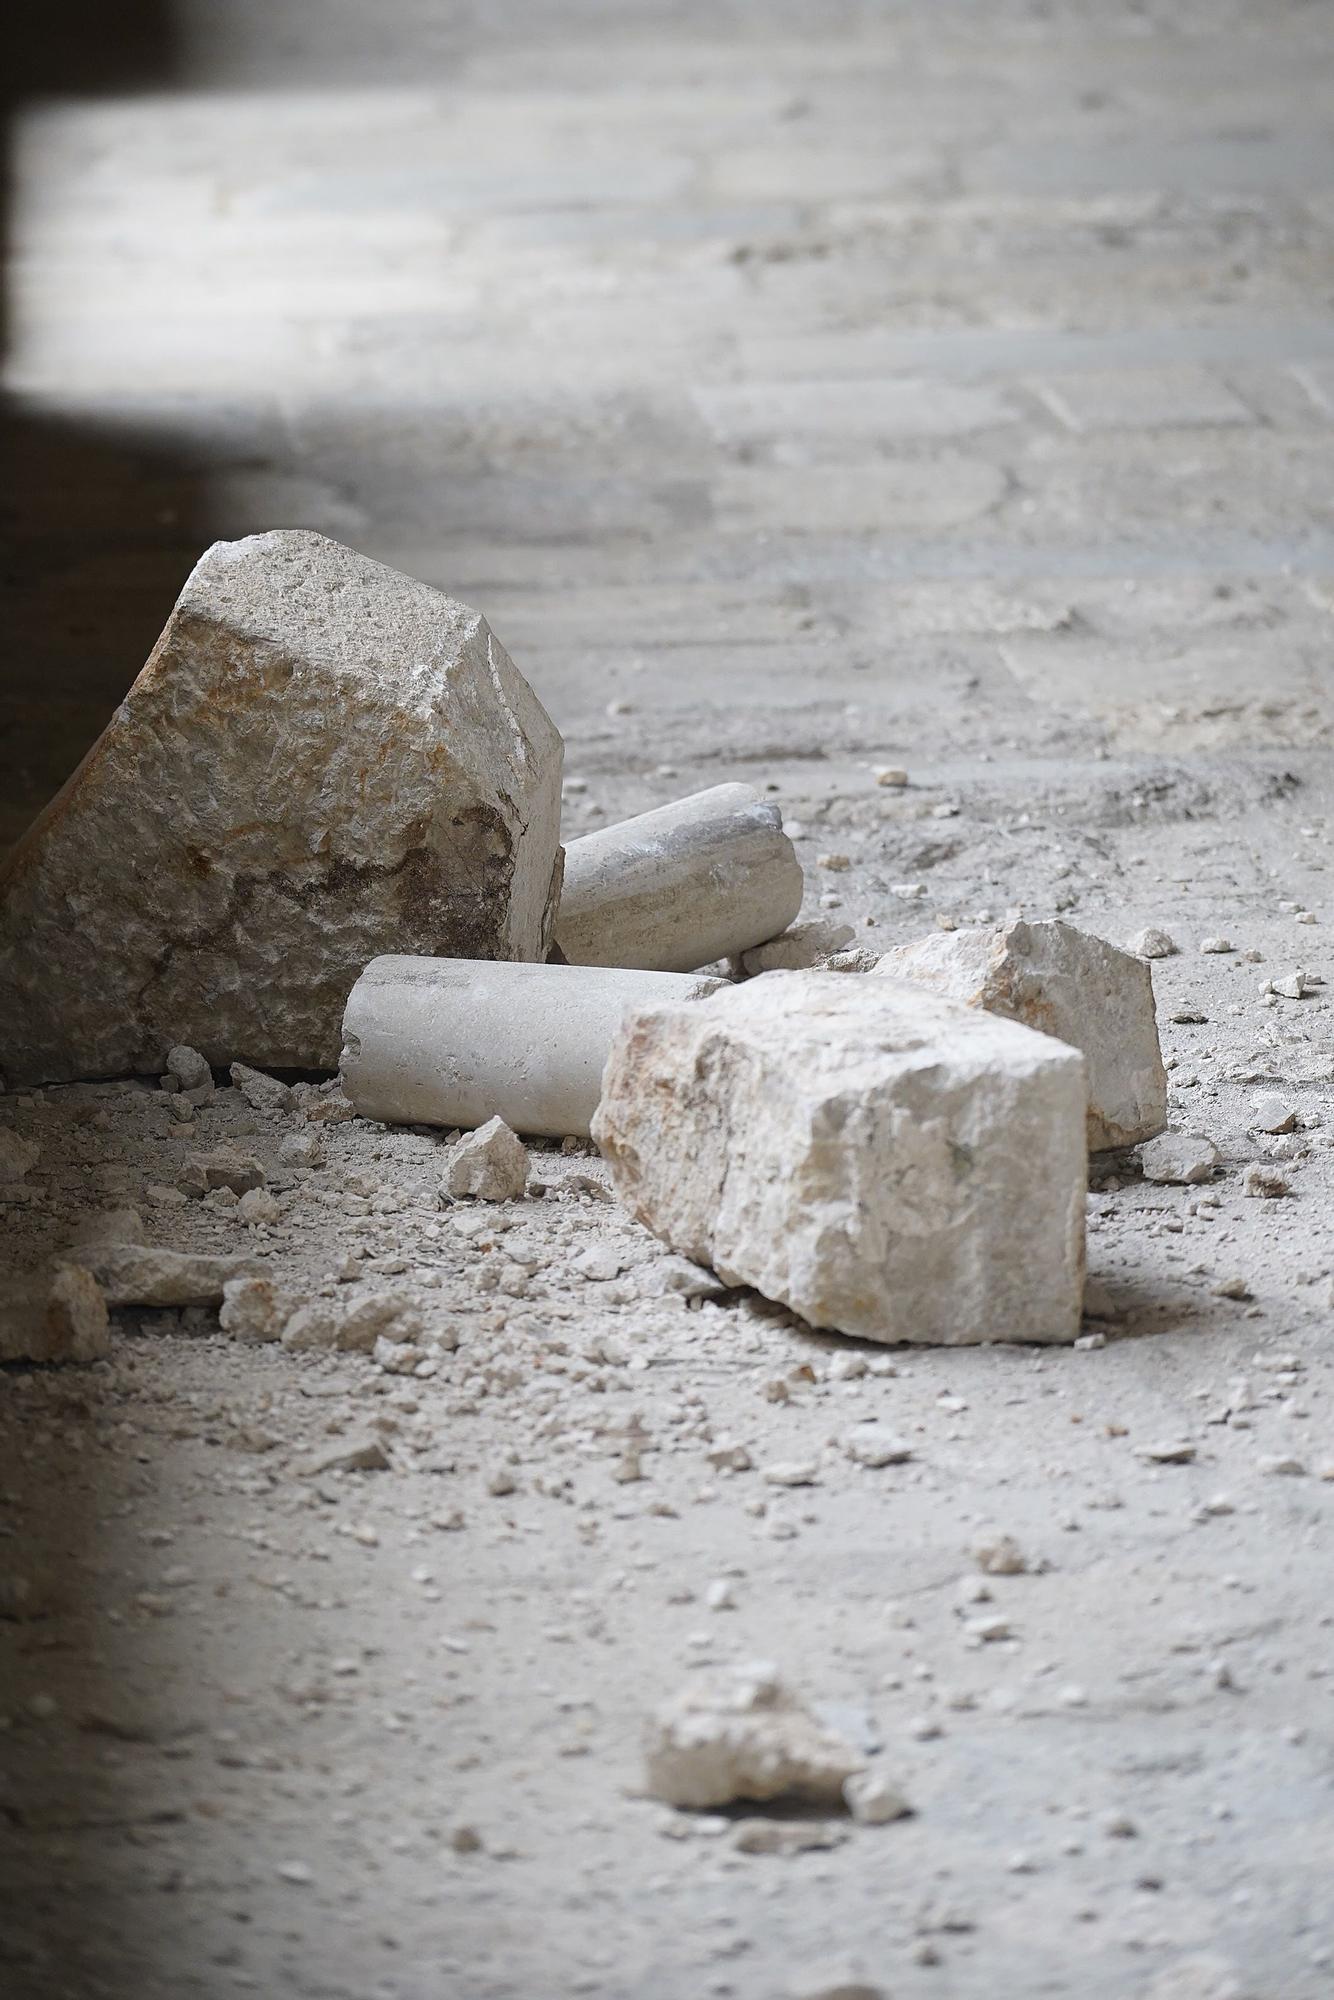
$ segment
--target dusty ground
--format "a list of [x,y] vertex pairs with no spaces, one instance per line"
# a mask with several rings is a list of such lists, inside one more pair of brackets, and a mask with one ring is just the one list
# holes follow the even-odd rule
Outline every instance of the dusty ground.
[[[855,1952],[890,1995],[1317,2000],[1334,1980],[1328,1856],[1334,1835],[1328,1528],[1334,1507],[1334,966],[1329,949],[1333,145],[1321,9],[1267,4],[647,9],[609,23],[601,9],[491,9],[360,44],[259,22],[195,59],[213,94],[58,106],[28,120],[17,153],[11,382],[22,420],[85,426],[95,476],[45,512],[39,481],[15,566],[19,617],[41,642],[6,690],[10,816],[17,825],[139,661],[110,646],[198,539],[298,520],[475,598],[543,696],[569,741],[571,831],[722,777],[772,784],[800,839],[811,912],[837,904],[870,944],[918,936],[936,921],[1055,913],[1118,940],[1163,924],[1182,948],[1155,967],[1174,1125],[1209,1133],[1225,1157],[1208,1188],[1144,1183],[1133,1161],[1107,1162],[1089,1199],[1094,1344],[935,1353],[814,1338],[755,1300],[658,1295],[658,1248],[602,1197],[596,1162],[535,1155],[545,1192],[479,1222],[439,1208],[440,1140],[424,1134],[322,1126],[327,1162],[284,1169],[266,1121],[228,1091],[173,1137],[164,1103],[142,1082],[0,1099],[0,1117],[42,1146],[19,1192],[0,1190],[11,1248],[35,1258],[93,1208],[130,1202],[157,1242],[247,1248],[302,1294],[415,1299],[440,1350],[421,1377],[361,1357],[239,1346],[196,1319],[128,1313],[113,1360],[0,1382],[0,1572],[33,1578],[41,1616],[0,1623],[0,1952],[7,1993],[318,1996],[318,2000],[778,1999],[833,1954]],[[706,1664],[767,1656],[860,1740],[918,1809],[791,1856],[740,1853],[725,1819],[685,1820],[637,1794],[644,1712]],[[268,1233],[170,1191],[188,1151],[233,1135],[265,1160],[282,1208]],[[907,1465],[870,1472],[841,1449],[859,1419],[879,1416],[914,1445]],[[1029,1572],[962,1589],[979,1543],[1011,1534]],[[387,1469],[313,1471],[340,1444],[378,1437]],[[1297,1130],[1254,1129],[1257,1091],[1281,1093]],[[1276,1157],[1286,1196],[1250,1198],[1246,1167]],[[1301,967],[1333,983],[1288,1001],[1266,983]],[[772,1463],[815,1458],[816,1482],[768,1483]],[[746,1445],[753,1469],[718,1470],[720,1439]],[[890,792],[870,767],[901,763],[912,784]]]

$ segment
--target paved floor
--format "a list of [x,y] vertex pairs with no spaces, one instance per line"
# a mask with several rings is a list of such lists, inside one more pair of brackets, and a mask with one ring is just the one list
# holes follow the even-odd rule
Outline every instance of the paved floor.
[[[18,1773],[0,1814],[32,1835],[11,1959],[24,1996],[291,1994],[403,2000],[780,1995],[793,1968],[852,1944],[895,1996],[1321,2000],[1329,1983],[1328,1482],[1264,1475],[1261,1456],[1330,1465],[1329,998],[1286,1009],[1258,987],[1294,962],[1325,973],[1334,691],[1334,47],[1327,7],[1290,0],[949,0],[600,5],[588,0],[183,3],[110,89],[42,70],[13,117],[7,275],[12,647],[0,687],[0,842],[12,838],[99,730],[207,540],[287,523],[320,528],[479,604],[567,734],[572,829],[731,775],[772,785],[799,826],[811,897],[887,943],[989,911],[1064,912],[1111,936],[1167,922],[1187,951],[1159,968],[1175,1121],[1207,1124],[1228,1161],[1217,1204],[1110,1179],[1092,1204],[1093,1269],[1122,1290],[1109,1346],[1057,1362],[998,1351],[901,1357],[900,1378],[838,1378],[824,1346],[777,1415],[756,1378],[779,1367],[766,1327],[719,1314],[716,1366],[685,1343],[632,1383],[652,1431],[684,1425],[644,1501],[588,1487],[602,1538],[590,1556],[577,1510],[531,1488],[489,1513],[484,1474],[527,1409],[502,1396],[446,1427],[470,1535],[430,1535],[442,1485],[420,1469],[310,1503],[281,1466],[321,1399],[369,1394],[356,1376],[156,1331],[135,1334],[104,1393],[39,1385],[5,1524],[98,1594],[92,1657],[135,1712],[68,1732],[29,1700],[80,1666],[61,1622],[12,1627]],[[924,1810],[886,1845],[747,1862],[707,1835],[676,1845],[631,1792],[639,1714],[698,1657],[704,1585],[736,1564],[749,1578],[723,1650],[768,1650],[873,1720]],[[861,1392],[920,1435],[925,1471],[882,1507],[835,1470],[778,1540],[728,1490],[715,1508],[687,1383],[788,1456]],[[1015,1647],[961,1655],[952,1591],[975,1533],[999,1520],[1054,1566],[1026,1580]],[[1295,1093],[1291,1202],[1241,1200],[1252,1084]],[[98,1745],[98,1809],[41,1816],[30,1801],[84,1768]],[[1199,1464],[1146,1470],[1133,1448],[1188,1432]],[[85,1186],[74,1140],[51,1179],[52,1217]],[[467,1817],[488,1843],[471,1874],[443,1836]],[[219,1447],[268,1428],[280,1440],[256,1470]],[[107,1138],[99,1194],[138,1186]],[[1193,953],[1218,931],[1264,959]],[[877,763],[911,768],[906,795],[875,787]],[[1250,1301],[1215,1295],[1242,1271]]]

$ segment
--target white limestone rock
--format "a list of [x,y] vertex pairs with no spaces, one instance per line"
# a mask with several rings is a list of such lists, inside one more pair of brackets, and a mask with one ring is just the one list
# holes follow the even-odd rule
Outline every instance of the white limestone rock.
[[279,1079],[234,1061],[230,1066],[230,1080],[252,1108],[263,1113],[281,1115],[296,1111],[297,1102],[290,1087]]
[[168,1045],[186,1045],[207,1063],[295,1069],[336,1066],[346,994],[367,961],[384,950],[534,961],[546,956],[559,884],[560,736],[480,615],[316,533],[284,530],[212,546],[196,566],[151,657],[98,742],[0,869],[0,1065],[12,1085],[158,1069]]
[[295,1299],[279,1289],[269,1277],[248,1276],[226,1280],[218,1319],[222,1330],[239,1341],[250,1344],[264,1344],[278,1341],[295,1310]]
[[1157,1137],[1142,1149],[1140,1159],[1145,1180],[1164,1184],[1193,1185],[1213,1180],[1221,1161],[1218,1149],[1206,1135],[1170,1131]]
[[736,1801],[786,1798],[842,1807],[844,1783],[862,1768],[862,1758],[844,1739],[822,1725],[794,1695],[770,1664],[754,1663],[692,1682],[650,1718],[644,1741],[647,1788],[652,1795],[682,1809],[717,1807]]
[[878,975],[909,979],[937,993],[1012,1020],[1078,1048],[1086,1056],[1089,1077],[1088,1142],[1090,1152],[1128,1146],[1153,1137],[1167,1124],[1167,1089],[1157,1030],[1151,971],[1143,959],[1057,920],[1032,923],[1019,920],[997,929],[970,928],[935,934],[884,955],[875,969]]
[[221,1303],[227,1281],[249,1273],[249,1259],[237,1256],[182,1252],[135,1243],[101,1241],[71,1246],[65,1257],[89,1271],[104,1291],[108,1305],[165,1308],[195,1305],[214,1306]]
[[457,1142],[450,1156],[447,1175],[448,1193],[455,1197],[471,1197],[488,1201],[508,1201],[522,1198],[526,1189],[530,1163],[527,1147],[497,1115]]
[[88,1271],[72,1263],[61,1263],[51,1270],[22,1279],[0,1281],[0,1362],[27,1361],[46,1364],[63,1363],[84,1365],[109,1354],[111,1346],[107,1302],[99,1285]]
[[620,1200],[674,1251],[793,1308],[813,1325],[875,1340],[962,1344],[993,1340],[1067,1341],[1078,1335],[1083,1269],[1085,1066],[1079,1052],[1018,1025],[931,995],[910,983],[809,973],[774,973],[686,1005],[661,1004],[630,1011],[611,1050],[594,1130]]
[[822,961],[853,942],[856,934],[853,925],[828,919],[820,919],[794,925],[780,935],[740,954],[737,964],[744,975],[755,976],[767,971],[813,969]]

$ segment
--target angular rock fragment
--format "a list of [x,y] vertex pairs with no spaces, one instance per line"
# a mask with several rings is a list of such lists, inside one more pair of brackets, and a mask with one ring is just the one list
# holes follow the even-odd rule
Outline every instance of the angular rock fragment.
[[248,1274],[250,1260],[237,1256],[182,1252],[138,1244],[101,1241],[72,1247],[65,1253],[70,1262],[79,1264],[98,1281],[110,1306],[134,1305],[157,1308],[219,1305],[228,1280]]
[[1089,1080],[1088,1145],[1095,1152],[1139,1143],[1164,1129],[1167,1113],[1166,1078],[1159,1047],[1151,971],[1139,958],[1061,921],[1015,922],[998,929],[965,929],[933,935],[883,956],[876,974],[913,980],[935,992],[1033,1028],[1081,1050],[1087,1059]]
[[594,1130],[622,1202],[675,1251],[792,1308],[814,1325],[876,1340],[958,1344],[991,1340],[1073,1341],[1079,1330],[1086,1176],[1084,1060],[1075,1050],[1009,1022],[888,979],[839,979],[816,973],[774,973],[686,1005],[659,1004],[630,1012],[612,1048]]
[[856,934],[853,925],[828,919],[796,924],[780,935],[741,953],[738,961],[741,971],[748,977],[775,970],[808,970],[853,942]]
[[72,1263],[58,1265],[53,1271],[5,1283],[0,1294],[0,1361],[86,1364],[111,1352],[107,1300],[90,1272]]
[[1156,1183],[1191,1185],[1212,1180],[1221,1161],[1218,1149],[1206,1135],[1170,1131],[1162,1134],[1143,1147],[1139,1157],[1145,1179]]
[[767,1663],[754,1663],[691,1684],[652,1716],[644,1740],[647,1788],[655,1796],[679,1808],[708,1808],[740,1800],[793,1799],[842,1807],[844,1782],[861,1768],[862,1759],[844,1739],[822,1726]]
[[296,1101],[290,1087],[278,1079],[240,1063],[232,1062],[229,1074],[233,1086],[238,1089],[252,1108],[265,1113],[280,1114],[288,1113],[296,1108]]
[[253,1156],[240,1153],[235,1147],[223,1145],[206,1154],[188,1155],[178,1182],[185,1192],[200,1195],[222,1187],[240,1196],[265,1184],[266,1172],[261,1162]]
[[450,1156],[447,1177],[448,1192],[455,1197],[472,1197],[489,1201],[519,1200],[525,1193],[530,1163],[527,1149],[498,1115],[459,1141]]
[[40,1147],[9,1127],[0,1127],[0,1184],[18,1185],[40,1158]]
[[196,566],[150,659],[98,742],[0,870],[0,1066],[15,1084],[156,1069],[168,1043],[189,1044],[207,1063],[282,1068],[334,1067],[346,994],[366,961],[384,950],[535,960],[546,955],[559,879],[560,737],[480,615],[317,534],[281,530],[211,547]]
[[274,1342],[280,1339],[285,1326],[295,1310],[295,1301],[266,1277],[248,1276],[226,1280],[218,1319],[222,1330],[240,1341],[253,1344]]

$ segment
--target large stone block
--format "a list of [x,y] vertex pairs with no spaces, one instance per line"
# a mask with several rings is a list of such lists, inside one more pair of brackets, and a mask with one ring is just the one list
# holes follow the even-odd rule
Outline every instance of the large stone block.
[[1158,1035],[1151,969],[1139,957],[1056,920],[937,933],[885,954],[874,969],[877,975],[909,980],[944,996],[1018,1022],[1079,1049],[1087,1060],[1089,1089],[1086,1135],[1091,1152],[1136,1144],[1164,1130],[1167,1117],[1167,1088]]
[[1083,1273],[1085,1072],[1079,1052],[1018,1025],[931,995],[910,984],[813,972],[775,973],[688,1004],[647,1006],[629,1013],[612,1048],[593,1130],[622,1201],[673,1250],[790,1306],[814,1325],[874,1340],[960,1344],[994,1340],[1062,1341],[1078,1333]]
[[548,951],[559,877],[560,736],[481,616],[423,585],[311,532],[281,531],[212,546],[195,568],[151,657],[99,741],[14,851],[0,878],[0,1066],[14,1084],[158,1069],[169,1046],[187,1042],[216,1065],[236,1060],[259,1067],[332,1067],[338,1060],[342,1006],[361,967],[383,951],[536,961]]

